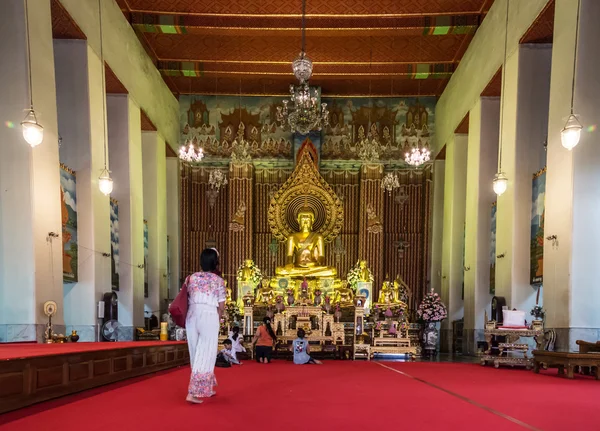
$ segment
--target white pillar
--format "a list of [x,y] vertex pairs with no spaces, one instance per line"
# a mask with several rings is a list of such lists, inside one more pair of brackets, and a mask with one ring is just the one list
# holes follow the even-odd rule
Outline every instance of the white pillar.
[[160,322],[162,314],[165,310],[164,301],[167,297],[167,194],[166,167],[166,145],[164,140],[156,131],[147,131],[142,133],[143,179],[143,194],[144,218],[148,224],[148,239],[149,245],[148,266],[147,270],[149,279],[148,298],[145,298],[145,317],[155,314]]
[[491,238],[491,215],[492,205],[496,198],[492,188],[492,181],[497,168],[497,156],[499,129],[499,98],[480,98],[470,112],[469,119],[467,182],[465,251],[464,310],[463,353],[475,354],[477,341],[483,341],[484,313],[490,306],[492,296],[490,292]]
[[431,246],[430,288],[436,293],[441,294],[442,288],[442,262],[443,234],[444,212],[444,191],[445,169],[445,160],[439,160],[434,162],[433,174],[432,213]]
[[166,177],[167,187],[167,233],[169,237],[169,256],[170,260],[169,267],[170,265],[168,298],[175,298],[180,288],[180,260],[179,256],[180,244],[180,215],[179,211],[180,207],[180,197],[179,193],[180,187],[180,168],[179,159],[174,157],[169,157],[166,161],[167,179]]
[[62,141],[60,152],[60,161],[76,172],[78,260],[78,283],[64,283],[65,322],[67,331],[77,330],[81,341],[97,341],[97,302],[101,300],[104,293],[110,291],[111,258],[102,254],[110,254],[110,209],[109,198],[98,189],[98,178],[104,166],[105,143],[104,138],[104,111],[102,81],[104,66],[85,40],[55,40],[54,45],[57,91],[58,122]]
[[0,32],[2,64],[0,75],[0,116],[2,123],[0,134],[0,341],[41,341],[46,321],[42,308],[45,301],[55,300],[59,310],[54,318],[55,332],[64,333],[62,281],[62,238],[51,238],[48,233],[61,234],[60,180],[51,13],[49,0],[39,0],[29,10],[29,23],[31,54],[31,72],[33,101],[38,120],[44,128],[44,139],[42,144],[32,149],[23,138],[20,125],[29,107],[26,19],[23,0],[10,0],[4,3],[0,17]]
[[144,322],[143,308],[144,304],[144,254],[142,148],[141,129],[141,116],[139,108],[128,95],[109,95],[107,99],[110,164],[114,183],[113,198],[117,199],[119,208],[119,247],[120,251],[119,280],[120,288],[118,293],[119,305],[119,321],[123,326],[119,339],[124,340],[133,339],[134,326],[143,326]]
[[521,45],[507,60],[505,75],[504,114],[502,158],[502,168],[509,180],[508,190],[498,198],[497,217],[497,255],[505,256],[496,260],[496,295],[505,298],[508,307],[526,311],[529,319],[529,312],[535,304],[536,290],[530,283],[530,254],[531,232],[532,176],[545,165],[545,153],[543,145],[546,138],[551,52],[548,45]]
[[581,19],[579,36],[574,109],[584,127],[579,145],[570,152],[561,146],[560,133],[570,112],[576,21],[576,3],[569,0],[556,0],[548,131],[548,158],[547,168],[545,237],[556,235],[557,241],[546,241],[544,247],[544,307],[547,312],[546,326],[555,329],[557,334],[556,349],[576,349],[575,341],[579,339],[590,341],[598,340],[600,328],[600,314],[598,310],[600,295],[597,278],[598,260],[597,248],[600,243],[600,186],[600,146],[598,142],[598,131],[590,127],[598,124],[600,116],[600,82],[597,77],[598,62],[597,43],[600,38],[600,27],[597,22],[600,12],[600,2],[593,0],[581,0]]
[[463,134],[456,134],[446,146],[446,155],[444,201],[444,216],[442,262],[442,299],[448,308],[448,318],[442,323],[441,340],[441,351],[450,351],[452,343],[452,329],[451,322],[463,317],[463,302],[462,298],[463,276],[463,250],[465,225],[466,186],[467,146],[468,136]]

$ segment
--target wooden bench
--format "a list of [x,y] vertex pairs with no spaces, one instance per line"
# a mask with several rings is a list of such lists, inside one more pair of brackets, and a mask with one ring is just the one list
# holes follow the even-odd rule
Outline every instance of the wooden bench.
[[574,369],[577,367],[593,367],[593,374],[597,380],[600,378],[600,353],[583,353],[561,352],[554,352],[539,350],[533,351],[534,361],[534,372],[539,373],[540,368],[558,368],[558,375],[565,375],[565,367],[567,371],[566,376],[571,380],[574,376]]
[[378,337],[373,339],[373,346],[371,346],[370,351],[371,357],[378,353],[383,354],[400,354],[409,355],[413,360],[417,354],[417,347],[411,345],[411,342],[409,338],[383,337]]
[[577,340],[576,343],[579,347],[579,353],[583,353],[600,352],[600,341],[598,341],[594,343],[588,342],[581,340]]

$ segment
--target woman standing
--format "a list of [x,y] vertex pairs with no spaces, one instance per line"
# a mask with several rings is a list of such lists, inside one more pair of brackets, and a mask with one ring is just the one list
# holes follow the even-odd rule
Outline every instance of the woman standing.
[[271,326],[271,320],[268,316],[263,319],[263,325],[259,326],[255,334],[252,344],[256,346],[256,354],[257,362],[264,363],[270,363],[273,347],[276,341],[276,336]]
[[188,312],[186,320],[186,328],[192,371],[186,401],[194,403],[202,403],[202,398],[210,397],[215,394],[213,387],[217,385],[214,373],[215,360],[218,348],[218,339],[221,317],[223,313],[226,296],[224,280],[213,273],[219,266],[218,253],[213,249],[205,249],[201,255],[200,261],[202,271],[191,275],[187,280],[188,302]]

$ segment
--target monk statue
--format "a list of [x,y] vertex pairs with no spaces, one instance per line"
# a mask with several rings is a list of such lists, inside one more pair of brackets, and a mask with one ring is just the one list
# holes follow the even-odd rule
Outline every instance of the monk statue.
[[293,233],[287,238],[286,265],[283,267],[277,267],[275,272],[278,277],[334,277],[338,274],[335,268],[324,265],[324,240],[321,234],[312,231],[313,225],[315,218],[314,212],[309,208],[303,207],[298,214],[297,218],[300,228],[300,232]]
[[254,274],[253,266],[255,262],[251,259],[246,259],[244,262],[243,266],[238,272],[238,281],[245,282],[250,282],[252,281],[252,277]]
[[275,299],[278,293],[271,287],[269,278],[263,278],[259,287],[257,287],[256,294],[256,303],[258,304],[271,305],[275,304]]
[[387,274],[385,280],[383,283],[381,289],[379,293],[378,304],[393,305],[407,305],[398,298],[397,292],[394,285],[390,280]]
[[367,262],[365,260],[361,260],[360,262],[359,260],[359,281],[362,282],[372,282],[373,278],[371,272],[367,266]]
[[408,286],[403,280],[399,274],[396,278],[393,284],[394,296],[397,301],[404,303],[408,302],[411,294]]
[[341,280],[343,281],[337,282],[334,286],[333,298],[334,297],[333,303],[348,306],[353,305],[354,291],[348,286],[348,282],[345,280]]

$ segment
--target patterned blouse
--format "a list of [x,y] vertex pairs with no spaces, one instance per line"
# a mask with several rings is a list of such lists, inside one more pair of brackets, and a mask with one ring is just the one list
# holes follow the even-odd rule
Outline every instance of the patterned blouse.
[[189,297],[188,301],[188,305],[201,304],[217,307],[219,303],[226,301],[226,293],[224,281],[221,277],[209,272],[199,272],[191,275],[187,285]]

